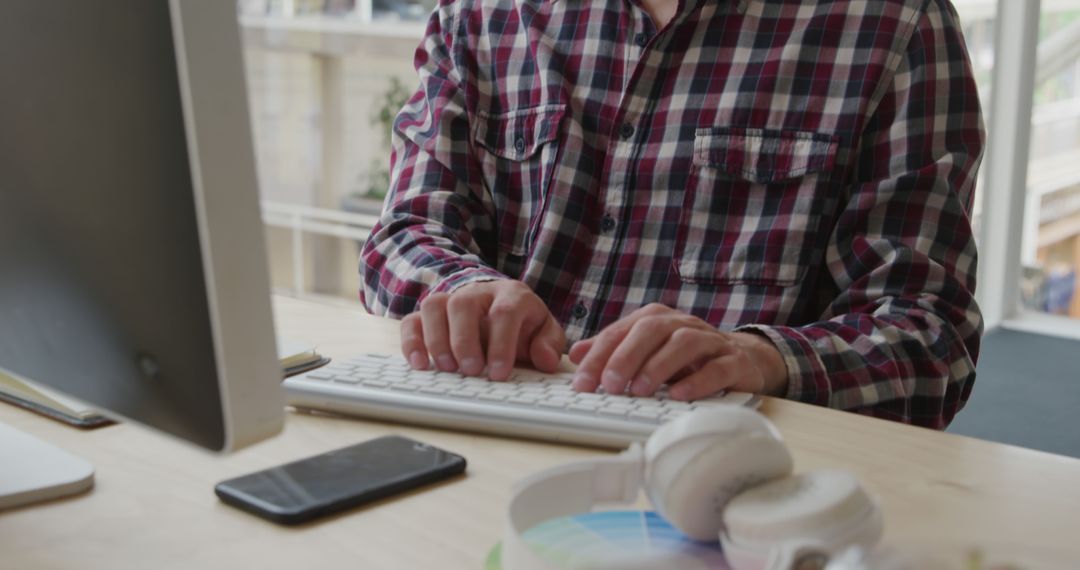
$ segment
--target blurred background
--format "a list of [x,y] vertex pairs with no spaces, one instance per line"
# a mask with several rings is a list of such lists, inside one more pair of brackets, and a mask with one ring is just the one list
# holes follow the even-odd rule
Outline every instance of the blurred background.
[[[357,303],[357,258],[359,246],[379,211],[388,183],[389,134],[392,118],[416,85],[411,59],[435,0],[240,0],[238,10],[242,27],[264,210],[272,261],[274,287],[278,292],[336,302]],[[1028,310],[1080,318],[1080,99],[1080,0],[1043,0],[1039,17],[1038,54],[1026,188],[1017,189],[1026,195],[1020,279],[1021,303]],[[956,0],[985,107],[989,116],[998,0]],[[976,224],[981,222],[982,203],[976,208]],[[983,250],[983,258],[1003,253]]]

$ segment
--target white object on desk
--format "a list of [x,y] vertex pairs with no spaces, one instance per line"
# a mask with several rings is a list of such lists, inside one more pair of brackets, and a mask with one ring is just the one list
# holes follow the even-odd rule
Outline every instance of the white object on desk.
[[12,508],[26,504],[79,493],[93,486],[94,467],[85,460],[22,432],[0,423],[0,450],[5,456],[0,458],[3,467],[0,471],[0,509]]
[[401,357],[370,354],[333,363],[315,371],[286,379],[284,383],[288,403],[297,407],[331,411],[392,421],[542,440],[621,448],[635,441],[644,441],[660,425],[694,409],[728,405],[757,407],[759,399],[751,393],[732,392],[688,403],[668,399],[663,389],[654,397],[635,397],[597,393],[580,393],[572,390],[570,373],[545,374],[517,371],[509,382],[496,382],[447,372],[413,370]]

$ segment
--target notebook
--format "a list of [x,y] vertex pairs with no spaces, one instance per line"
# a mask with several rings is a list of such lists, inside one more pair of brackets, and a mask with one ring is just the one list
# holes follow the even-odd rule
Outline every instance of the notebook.
[[[0,401],[7,402],[77,427],[90,428],[107,425],[114,422],[91,407],[48,387],[33,383],[16,376],[0,372]],[[283,375],[287,377],[314,369],[326,364],[331,361],[317,352],[316,348],[293,339],[279,339],[277,347],[278,356],[283,370]]]

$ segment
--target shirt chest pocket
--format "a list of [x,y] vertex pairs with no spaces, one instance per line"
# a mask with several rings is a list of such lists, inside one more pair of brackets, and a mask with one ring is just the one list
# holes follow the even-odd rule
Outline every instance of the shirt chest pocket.
[[[559,126],[565,113],[565,105],[554,104],[526,108],[499,114],[478,113],[473,138],[478,148],[477,155],[485,185],[494,205],[500,257],[525,255],[540,223],[558,153]],[[500,259],[500,262],[510,263],[514,260]]]
[[799,131],[771,131],[759,129],[709,128],[696,130],[692,170],[685,196],[675,254],[676,269],[683,281],[710,284],[749,284],[791,286],[803,280],[819,243],[821,215],[830,202],[828,182],[836,161],[839,139],[832,135]]

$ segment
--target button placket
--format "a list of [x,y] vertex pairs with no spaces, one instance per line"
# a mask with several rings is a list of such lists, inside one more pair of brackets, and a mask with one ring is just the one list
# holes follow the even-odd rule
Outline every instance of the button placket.
[[[566,331],[568,338],[582,338],[596,313],[603,310],[602,292],[607,290],[606,280],[608,269],[618,254],[617,241],[619,221],[627,204],[627,184],[634,165],[633,160],[641,133],[640,129],[648,123],[642,123],[646,97],[634,93],[649,89],[651,79],[664,56],[661,52],[647,50],[639,51],[653,39],[645,13],[635,6],[635,34],[626,41],[627,59],[643,69],[637,69],[630,75],[638,78],[627,83],[620,104],[623,109],[619,122],[611,126],[605,177],[598,190],[603,211],[587,269],[576,285],[573,292],[577,299],[591,300],[591,306],[575,305],[571,308],[572,319],[567,323]],[[582,310],[586,311],[580,318],[573,314]]]

